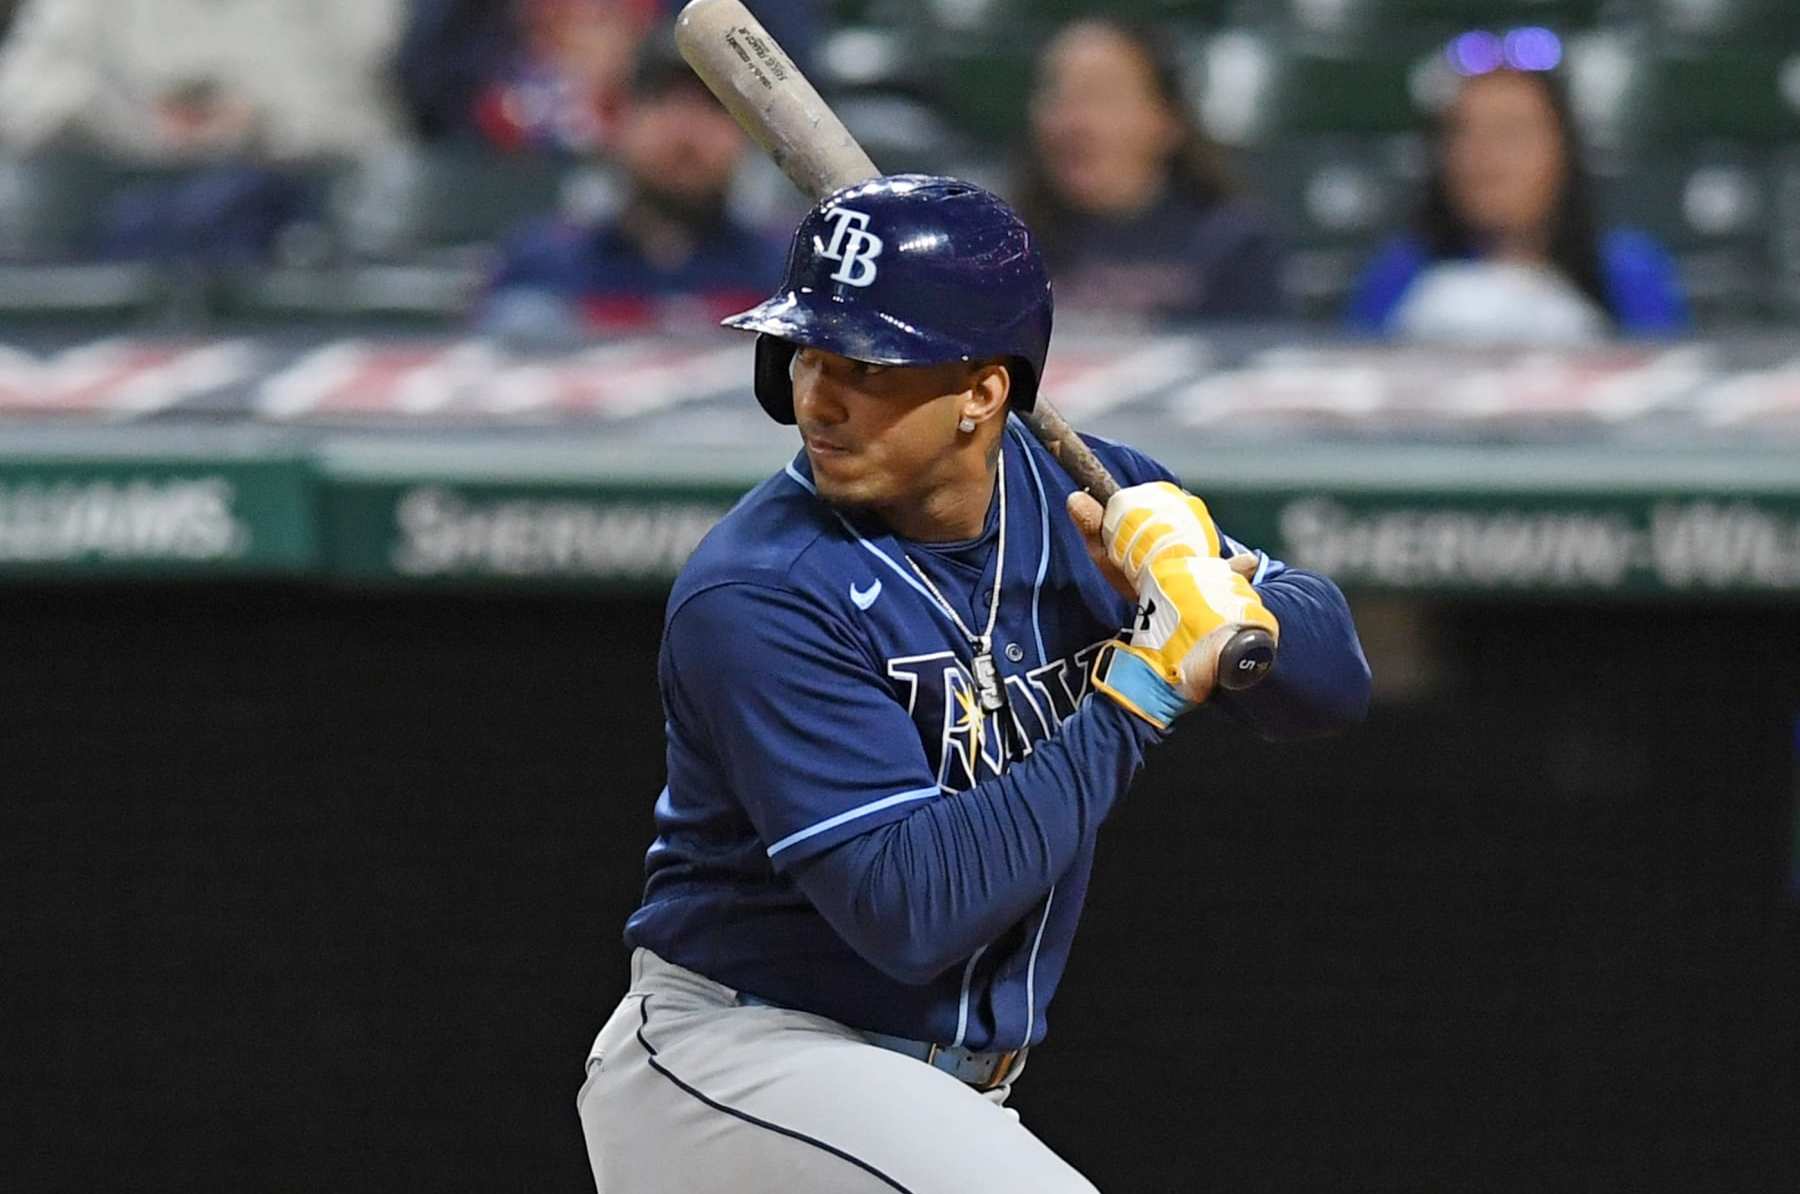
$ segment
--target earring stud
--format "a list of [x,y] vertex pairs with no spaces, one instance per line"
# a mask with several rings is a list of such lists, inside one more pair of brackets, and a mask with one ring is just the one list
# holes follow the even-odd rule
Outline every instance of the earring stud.
[[974,421],[969,417],[965,417],[960,420],[958,426],[960,431],[964,433],[969,433],[973,431],[976,425]]

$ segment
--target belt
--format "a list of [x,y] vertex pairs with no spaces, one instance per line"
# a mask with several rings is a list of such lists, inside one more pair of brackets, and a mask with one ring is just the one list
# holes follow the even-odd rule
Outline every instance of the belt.
[[[960,1046],[949,1046],[880,1033],[857,1030],[871,1044],[918,1060],[984,1092],[1000,1087],[1026,1054],[1026,1049],[979,1052]],[[744,992],[738,992],[737,1001],[741,1005],[792,1009]]]

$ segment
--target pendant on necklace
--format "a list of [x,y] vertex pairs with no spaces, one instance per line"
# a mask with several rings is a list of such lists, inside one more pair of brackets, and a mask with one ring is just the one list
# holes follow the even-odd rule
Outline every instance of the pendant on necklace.
[[972,663],[979,704],[984,713],[998,712],[1006,706],[991,650],[984,648],[975,653]]

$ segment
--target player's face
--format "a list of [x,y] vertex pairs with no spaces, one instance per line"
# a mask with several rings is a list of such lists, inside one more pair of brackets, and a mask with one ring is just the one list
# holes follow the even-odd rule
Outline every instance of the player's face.
[[812,348],[801,348],[793,359],[792,376],[796,419],[820,495],[835,505],[881,510],[920,501],[951,477],[957,465],[959,443],[968,439],[957,428],[971,391],[971,367],[965,364],[883,367]]

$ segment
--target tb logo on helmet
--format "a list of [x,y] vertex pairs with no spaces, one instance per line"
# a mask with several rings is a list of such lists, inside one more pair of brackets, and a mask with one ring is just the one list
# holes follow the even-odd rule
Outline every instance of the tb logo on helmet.
[[826,218],[834,222],[834,226],[829,245],[822,245],[814,238],[815,250],[820,257],[841,262],[830,276],[835,280],[852,286],[865,287],[871,284],[877,276],[876,260],[883,251],[884,243],[881,238],[867,230],[871,218],[867,214],[843,207],[835,207],[826,214]]
[[909,366],[1005,358],[1015,363],[1008,404],[1019,412],[1031,411],[1050,340],[1053,304],[1048,274],[1026,226],[1000,198],[972,184],[948,177],[904,174],[867,179],[818,200],[796,228],[780,288],[762,304],[724,319],[724,325],[756,333],[756,395],[766,412],[784,426],[795,423],[790,365],[797,350],[806,346],[857,359]]

